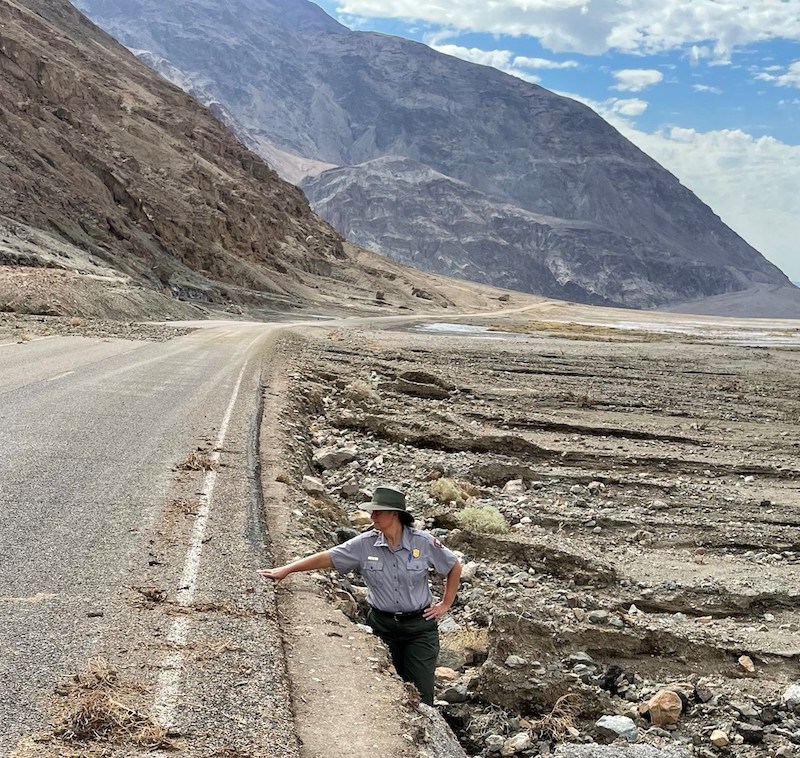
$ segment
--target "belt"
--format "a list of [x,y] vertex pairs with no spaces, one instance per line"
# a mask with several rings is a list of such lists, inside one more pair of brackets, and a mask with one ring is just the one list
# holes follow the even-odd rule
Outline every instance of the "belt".
[[414,619],[422,617],[425,610],[425,608],[416,611],[408,612],[389,612],[378,609],[370,605],[370,610],[378,616],[383,618],[392,619],[396,622]]

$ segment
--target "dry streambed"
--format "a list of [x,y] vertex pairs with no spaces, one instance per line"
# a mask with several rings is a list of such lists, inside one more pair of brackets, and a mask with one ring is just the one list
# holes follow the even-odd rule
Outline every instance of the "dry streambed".
[[[582,745],[618,741],[713,755],[790,755],[800,741],[800,568],[800,487],[798,480],[800,433],[800,351],[681,343],[677,338],[565,339],[543,333],[500,340],[414,334],[337,332],[299,344],[294,386],[298,412],[287,420],[297,444],[286,482],[306,481],[307,502],[293,513],[298,550],[326,548],[366,523],[358,507],[370,487],[387,479],[405,486],[419,519],[464,557],[466,579],[451,617],[443,623],[439,697],[445,714],[469,755],[539,755],[563,743]],[[332,600],[357,620],[362,593],[358,578],[325,580]]]

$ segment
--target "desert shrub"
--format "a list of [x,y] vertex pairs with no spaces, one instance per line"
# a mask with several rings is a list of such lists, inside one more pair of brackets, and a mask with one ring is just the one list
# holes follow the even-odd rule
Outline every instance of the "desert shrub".
[[454,503],[458,505],[462,505],[466,502],[468,498],[479,494],[478,488],[471,484],[463,482],[459,482],[451,478],[445,477],[441,477],[432,482],[429,489],[431,496],[439,502],[447,504]]
[[462,528],[477,532],[488,533],[503,533],[508,531],[508,525],[504,516],[496,507],[489,505],[484,505],[480,506],[470,506],[466,507],[456,515],[456,518]]
[[354,404],[363,406],[379,404],[381,400],[380,396],[366,381],[360,380],[355,380],[344,387],[344,396]]

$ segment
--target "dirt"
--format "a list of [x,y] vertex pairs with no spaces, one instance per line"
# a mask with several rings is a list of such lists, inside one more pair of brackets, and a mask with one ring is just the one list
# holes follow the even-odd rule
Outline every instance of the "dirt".
[[[464,584],[452,616],[456,667],[464,701],[444,682],[438,694],[456,700],[441,706],[469,755],[485,755],[484,737],[493,732],[505,738],[550,711],[560,696],[574,691],[581,701],[573,742],[602,741],[593,724],[603,714],[629,714],[663,687],[681,690],[687,701],[677,729],[659,729],[635,712],[643,744],[680,746],[710,755],[709,731],[719,727],[730,733],[732,755],[764,755],[799,742],[800,724],[782,704],[781,693],[800,678],[800,540],[798,448],[800,440],[800,349],[731,346],[713,337],[572,329],[566,337],[556,324],[532,329],[516,324],[522,333],[481,337],[413,331],[373,332],[338,331],[307,336],[286,391],[299,402],[290,430],[297,439],[284,476],[296,488],[305,473],[323,478],[327,496],[322,500],[303,495],[292,512],[290,531],[303,537],[306,552],[335,544],[337,530],[356,514],[364,490],[388,480],[406,487],[418,519],[476,566],[475,578]],[[496,507],[509,527],[504,534],[488,534],[461,526],[458,515],[468,506]],[[338,470],[322,471],[309,462],[315,448],[355,446],[356,461]],[[361,597],[358,586],[329,575],[316,579],[334,603],[345,606]],[[464,486],[457,501],[441,502],[432,496],[431,482],[447,476]],[[592,656],[591,672],[574,669],[576,653]],[[486,642],[466,651],[457,640],[482,634]],[[527,662],[517,669],[504,664],[510,654]],[[746,655],[755,670],[749,674],[738,661]],[[749,719],[735,709],[743,703],[750,705]]]
[[[251,537],[246,558],[225,570],[223,583],[188,609],[177,608],[161,574],[177,561],[198,506],[193,496],[204,471],[176,470],[176,488],[157,527],[157,541],[131,587],[122,643],[123,674],[141,682],[152,678],[152,659],[169,649],[132,640],[163,637],[174,616],[189,613],[203,619],[204,638],[187,649],[201,677],[224,692],[233,673],[257,678],[261,692],[269,692],[273,746],[265,753],[221,737],[217,725],[172,737],[187,755],[202,749],[319,758],[345,755],[456,756],[434,747],[432,722],[414,709],[414,694],[395,677],[382,646],[362,628],[363,591],[357,578],[324,573],[293,577],[274,592],[268,585],[255,595],[240,580],[257,560],[271,564],[329,547],[348,534],[366,490],[385,480],[405,486],[416,517],[455,550],[472,571],[442,632],[442,664],[455,669],[455,681],[440,680],[438,706],[470,756],[487,755],[487,738],[531,734],[530,756],[564,741],[577,745],[604,741],[594,726],[599,715],[634,715],[642,744],[716,755],[708,740],[712,728],[724,729],[734,741],[726,753],[738,756],[786,755],[776,751],[799,744],[800,722],[781,704],[781,692],[800,679],[800,601],[800,530],[797,450],[800,443],[799,349],[726,346],[718,338],[562,324],[522,316],[500,319],[504,332],[462,335],[418,330],[372,331],[313,328],[284,337],[265,366],[260,472],[265,535]],[[634,710],[664,686],[680,691],[688,701],[676,729],[657,729]],[[0,336],[82,329],[68,320],[8,317],[0,325]],[[357,459],[339,470],[323,471],[311,461],[317,448],[354,445]],[[508,531],[493,534],[462,520],[466,508],[492,506],[503,516]],[[106,337],[164,339],[171,327],[108,322]],[[241,515],[221,510],[212,548],[233,557],[243,549],[225,536]],[[46,736],[19,755],[57,754],[65,749]],[[305,474],[322,478],[327,493],[320,497],[302,491]],[[455,500],[443,502],[432,494],[444,478],[455,481]],[[575,713],[556,720],[550,710],[574,694]],[[152,681],[129,705],[145,714],[153,691]],[[564,316],[567,306],[544,305],[538,317]],[[766,732],[755,746],[744,742],[749,727]],[[747,674],[739,661],[746,654],[755,670]],[[518,656],[524,664],[508,666],[509,656]]]

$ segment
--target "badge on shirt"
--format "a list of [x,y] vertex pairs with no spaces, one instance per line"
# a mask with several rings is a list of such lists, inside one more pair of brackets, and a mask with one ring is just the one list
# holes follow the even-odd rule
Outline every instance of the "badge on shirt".
[[420,551],[418,548],[414,548],[412,552],[412,555],[414,559],[418,559],[420,556]]

